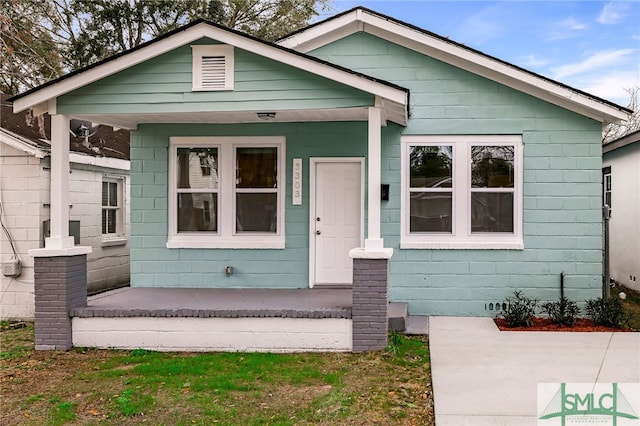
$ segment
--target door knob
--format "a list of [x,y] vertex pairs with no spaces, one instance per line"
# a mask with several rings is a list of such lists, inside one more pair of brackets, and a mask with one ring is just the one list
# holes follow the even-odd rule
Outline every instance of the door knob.
[[320,235],[321,233],[321,231],[317,230],[316,233],[316,235]]

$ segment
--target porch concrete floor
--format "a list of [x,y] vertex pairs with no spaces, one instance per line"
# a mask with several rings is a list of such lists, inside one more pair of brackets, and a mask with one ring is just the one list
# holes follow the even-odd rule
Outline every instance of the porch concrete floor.
[[88,307],[101,310],[131,310],[135,309],[156,310],[174,310],[187,309],[191,310],[262,311],[294,310],[299,311],[317,311],[350,309],[352,305],[352,289],[242,289],[150,288],[128,287],[88,297]]

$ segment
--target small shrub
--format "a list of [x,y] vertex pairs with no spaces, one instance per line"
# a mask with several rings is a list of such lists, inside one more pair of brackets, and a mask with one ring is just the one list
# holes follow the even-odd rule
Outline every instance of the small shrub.
[[538,304],[538,300],[524,296],[520,291],[516,290],[513,295],[514,296],[505,298],[506,308],[500,315],[505,320],[508,327],[529,327],[533,325],[533,318],[535,315]]
[[386,348],[387,351],[395,355],[399,353],[401,344],[402,344],[402,338],[401,334],[395,331],[391,331],[388,344]]
[[576,318],[580,311],[578,305],[574,302],[563,296],[556,301],[544,303],[542,306],[542,311],[546,313],[551,320],[556,324],[570,327],[574,325]]
[[586,302],[585,308],[587,316],[598,325],[616,328],[621,328],[627,325],[631,318],[629,314],[625,310],[620,299],[618,298],[600,298],[588,300]]

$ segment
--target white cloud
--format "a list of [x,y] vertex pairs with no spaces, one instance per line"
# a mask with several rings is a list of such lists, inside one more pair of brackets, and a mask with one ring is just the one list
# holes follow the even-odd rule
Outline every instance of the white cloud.
[[571,38],[576,36],[588,29],[588,25],[586,23],[579,21],[573,17],[569,17],[561,21],[558,21],[553,24],[549,34],[549,40],[561,40]]
[[541,58],[536,57],[534,54],[530,54],[523,62],[523,66],[525,67],[534,68],[541,68],[547,66],[550,62],[549,60]]
[[558,26],[565,29],[573,31],[578,31],[583,30],[587,28],[587,24],[577,21],[574,17],[570,17],[566,19],[557,23]]
[[626,17],[626,13],[629,8],[629,4],[626,2],[618,1],[616,2],[612,2],[605,4],[600,14],[597,19],[600,24],[609,25],[618,24]]
[[593,75],[571,85],[589,93],[614,102],[620,105],[624,106],[628,105],[630,99],[628,94],[625,89],[636,87],[640,87],[640,69],[634,71],[628,70],[604,74]]
[[612,68],[617,65],[618,65],[629,56],[635,52],[635,49],[617,49],[619,50],[597,52],[584,60],[580,62],[568,64],[553,68],[552,71],[554,75],[554,78],[560,80],[572,76],[588,72],[606,67]]

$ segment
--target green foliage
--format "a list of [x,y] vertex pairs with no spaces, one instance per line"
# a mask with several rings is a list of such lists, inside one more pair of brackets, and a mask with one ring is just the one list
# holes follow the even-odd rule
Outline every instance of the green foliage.
[[578,305],[574,302],[563,296],[556,301],[544,303],[541,307],[543,312],[545,312],[552,321],[557,324],[570,327],[574,325],[576,318],[580,311]]
[[628,325],[631,319],[631,315],[624,308],[622,302],[619,298],[609,298],[607,299],[602,297],[586,301],[585,309],[588,317],[598,325],[609,327],[620,328]]
[[401,334],[395,331],[392,331],[389,336],[389,340],[386,349],[389,352],[393,354],[397,354],[399,352],[402,341],[402,337]]
[[505,300],[507,307],[500,315],[506,322],[508,327],[529,327],[533,325],[533,317],[535,316],[538,305],[538,300],[523,295],[520,291],[516,290],[512,297],[507,297]]
[[3,93],[16,94],[58,77],[65,73],[94,63],[118,53],[134,48],[145,42],[200,18],[268,40],[272,41],[309,24],[310,20],[322,10],[326,10],[330,0],[184,0],[178,1],[156,0],[71,0],[53,1],[31,0],[0,0],[2,31],[0,42],[1,71],[0,76],[0,88]]

